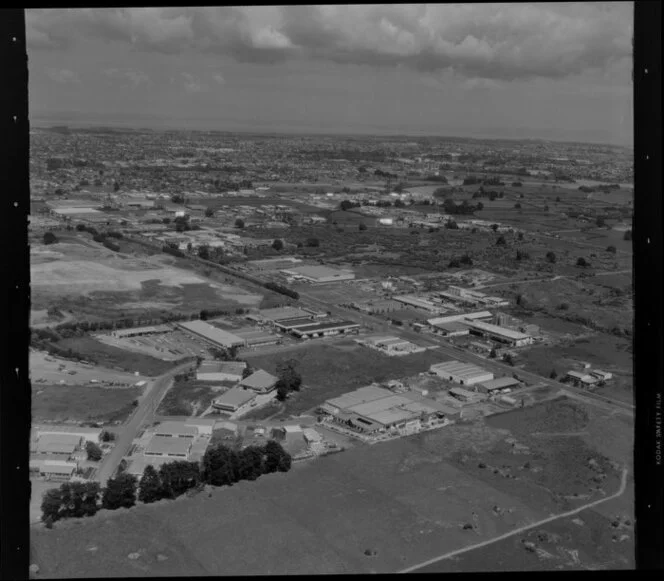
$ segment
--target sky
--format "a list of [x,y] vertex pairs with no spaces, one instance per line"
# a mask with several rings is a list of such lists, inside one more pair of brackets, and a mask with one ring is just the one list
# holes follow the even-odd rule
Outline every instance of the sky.
[[26,11],[31,120],[37,122],[234,131],[427,135],[545,139],[633,145],[632,51],[633,3],[568,3],[354,5],[83,9],[32,9]]

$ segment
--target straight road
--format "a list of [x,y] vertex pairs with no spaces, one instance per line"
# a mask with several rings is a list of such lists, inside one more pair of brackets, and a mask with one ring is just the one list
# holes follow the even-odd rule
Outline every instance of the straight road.
[[573,516],[585,510],[614,499],[622,495],[626,490],[628,472],[627,468],[623,468],[620,488],[615,494],[592,502],[567,512],[549,517],[540,521],[519,528],[489,540],[483,542],[450,552],[400,571],[397,573],[408,573],[413,572],[445,559],[476,549],[486,546],[532,529],[549,523],[559,519]]
[[106,485],[107,480],[113,475],[123,457],[127,454],[138,431],[146,423],[151,422],[160,401],[172,384],[174,376],[191,367],[193,363],[189,362],[180,365],[155,379],[152,385],[139,401],[139,404],[126,424],[121,427],[120,434],[111,452],[104,460],[96,476],[102,487]]
[[625,413],[632,414],[635,407],[629,403],[612,400],[599,394],[581,389],[568,384],[564,384],[509,365],[500,361],[486,359],[466,350],[454,347],[442,339],[432,335],[426,335],[411,330],[404,326],[400,327],[395,327],[371,315],[329,304],[317,298],[307,294],[306,291],[300,291],[300,301],[302,305],[327,311],[338,317],[353,321],[382,332],[395,333],[413,342],[420,344],[426,342],[437,346],[437,351],[451,358],[466,361],[492,371],[497,374],[510,376],[515,373],[523,380],[532,383],[542,383],[554,389],[564,389],[581,395],[589,400],[596,400],[610,404]]

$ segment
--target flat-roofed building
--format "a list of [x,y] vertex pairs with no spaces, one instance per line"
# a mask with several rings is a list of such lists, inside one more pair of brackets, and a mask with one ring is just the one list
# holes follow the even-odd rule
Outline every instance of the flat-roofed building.
[[111,333],[112,336],[120,338],[125,338],[137,336],[142,336],[160,334],[164,334],[172,331],[172,328],[167,325],[157,325],[153,326],[147,326],[113,330]]
[[533,337],[523,333],[481,321],[466,321],[465,323],[469,328],[471,333],[514,347],[518,347],[528,345],[533,343]]
[[472,364],[465,363],[457,361],[449,361],[435,364],[430,367],[431,372],[446,380],[452,381],[461,385],[471,385],[492,380],[494,376],[492,373]]
[[285,256],[276,258],[259,260],[248,261],[246,264],[250,267],[257,270],[279,270],[289,268],[302,262],[303,260],[292,257]]
[[36,452],[40,454],[51,454],[65,456],[71,456],[80,446],[83,440],[81,436],[73,434],[47,434],[39,437],[36,447]]
[[513,389],[520,386],[521,382],[513,377],[502,377],[478,384],[477,387],[478,392],[485,393],[490,395],[501,392],[506,389]]
[[179,439],[192,439],[198,435],[198,430],[193,426],[187,425],[183,422],[173,421],[165,421],[154,428],[155,437],[161,437]]
[[355,274],[348,270],[336,269],[320,265],[305,265],[292,268],[281,270],[286,274],[297,277],[314,284],[323,284],[342,281],[346,281],[355,279]]
[[209,382],[224,381],[240,381],[247,366],[247,362],[242,361],[203,361],[196,372],[196,379],[199,381]]
[[320,337],[357,332],[361,328],[359,324],[349,321],[329,321],[327,322],[302,325],[292,329],[291,333],[297,337],[310,339],[311,338]]
[[235,414],[249,408],[251,404],[257,396],[256,392],[237,386],[237,387],[232,388],[213,400],[212,404],[215,409]]
[[476,392],[474,392],[461,388],[453,388],[449,390],[450,395],[463,402],[468,403],[478,401],[486,397]]
[[427,320],[427,323],[432,326],[455,322],[462,322],[466,320],[474,321],[477,320],[488,320],[493,316],[491,312],[487,311],[477,311],[479,312],[467,313],[433,318]]
[[395,300],[402,303],[433,314],[441,312],[443,310],[441,306],[434,303],[426,299],[413,295],[402,295],[393,297]]
[[460,321],[453,321],[446,323],[441,323],[432,325],[432,330],[436,333],[446,337],[450,337],[468,335],[470,331],[469,327]]
[[239,385],[244,388],[254,392],[263,394],[268,393],[275,389],[276,385],[279,380],[274,376],[263,370],[258,370],[241,381]]
[[392,312],[400,310],[404,308],[403,304],[395,300],[387,299],[380,300],[364,301],[362,302],[354,303],[355,308],[361,311],[376,314],[380,314]]
[[55,435],[66,434],[76,436],[86,441],[90,441],[94,443],[99,443],[101,440],[102,429],[98,428],[90,428],[74,426],[35,426],[33,430],[36,437],[41,437],[47,435]]
[[144,451],[144,456],[154,456],[185,460],[188,458],[192,443],[189,438],[170,437],[159,435],[155,435],[151,439]]
[[244,339],[236,335],[213,326],[203,321],[197,320],[194,321],[178,323],[178,326],[185,331],[216,346],[225,348],[242,347],[247,343]]
[[65,465],[57,464],[45,464],[40,467],[40,474],[46,481],[53,481],[66,482],[70,480],[74,475],[77,467],[75,463]]
[[190,427],[194,427],[197,431],[199,436],[203,435],[207,435],[211,436],[216,426],[217,422],[215,419],[199,418],[190,418],[184,421],[185,426]]
[[308,310],[288,306],[286,307],[282,307],[260,310],[258,314],[263,320],[274,322],[280,321],[286,319],[304,318],[309,319],[314,319],[314,313]]
[[610,380],[613,376],[611,372],[602,371],[602,370],[595,369],[590,371],[590,375],[597,378],[597,379],[602,381],[606,381]]
[[278,343],[281,339],[276,335],[260,329],[249,327],[245,327],[247,328],[235,329],[233,333],[245,340],[247,346],[253,346],[270,345]]

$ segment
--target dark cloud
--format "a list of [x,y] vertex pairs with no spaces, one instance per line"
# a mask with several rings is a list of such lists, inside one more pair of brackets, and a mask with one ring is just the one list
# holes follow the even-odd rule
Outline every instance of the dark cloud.
[[450,69],[462,76],[501,80],[524,79],[534,77],[560,78],[579,73],[589,68],[601,68],[631,55],[632,3],[548,3],[536,4],[380,5],[258,7],[97,9],[28,11],[28,40],[30,49],[68,47],[78,36],[131,44],[137,50],[175,54],[190,50],[227,55],[241,62],[276,63],[293,57],[372,66],[404,66],[428,72]]

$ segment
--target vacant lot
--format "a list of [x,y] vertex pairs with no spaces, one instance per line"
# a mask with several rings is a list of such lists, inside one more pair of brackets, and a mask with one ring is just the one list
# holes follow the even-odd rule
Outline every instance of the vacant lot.
[[69,420],[107,422],[124,421],[133,409],[132,402],[137,399],[142,390],[138,388],[104,388],[93,386],[32,385],[32,416],[35,421],[50,421],[63,422]]
[[296,415],[310,410],[328,399],[369,384],[399,377],[404,377],[428,370],[431,364],[446,360],[441,356],[429,351],[401,357],[390,357],[370,349],[361,347],[349,340],[333,344],[329,343],[311,343],[285,353],[276,353],[265,355],[248,355],[247,360],[253,366],[274,373],[279,362],[290,358],[294,359],[303,379],[303,386],[300,393],[293,394],[286,404],[285,414]]
[[[157,410],[157,414],[164,416],[197,416],[204,412],[211,404],[213,398],[220,395],[220,389],[212,387],[209,383],[190,380],[188,381],[176,381],[163,398]],[[231,387],[234,383],[228,382],[223,384],[223,390]]]
[[107,368],[115,368],[133,373],[137,372],[144,376],[157,376],[165,373],[174,366],[175,362],[171,362],[160,360],[145,354],[128,351],[103,343],[89,336],[62,339],[57,345],[65,349],[70,349],[76,354],[85,360],[90,361]]

